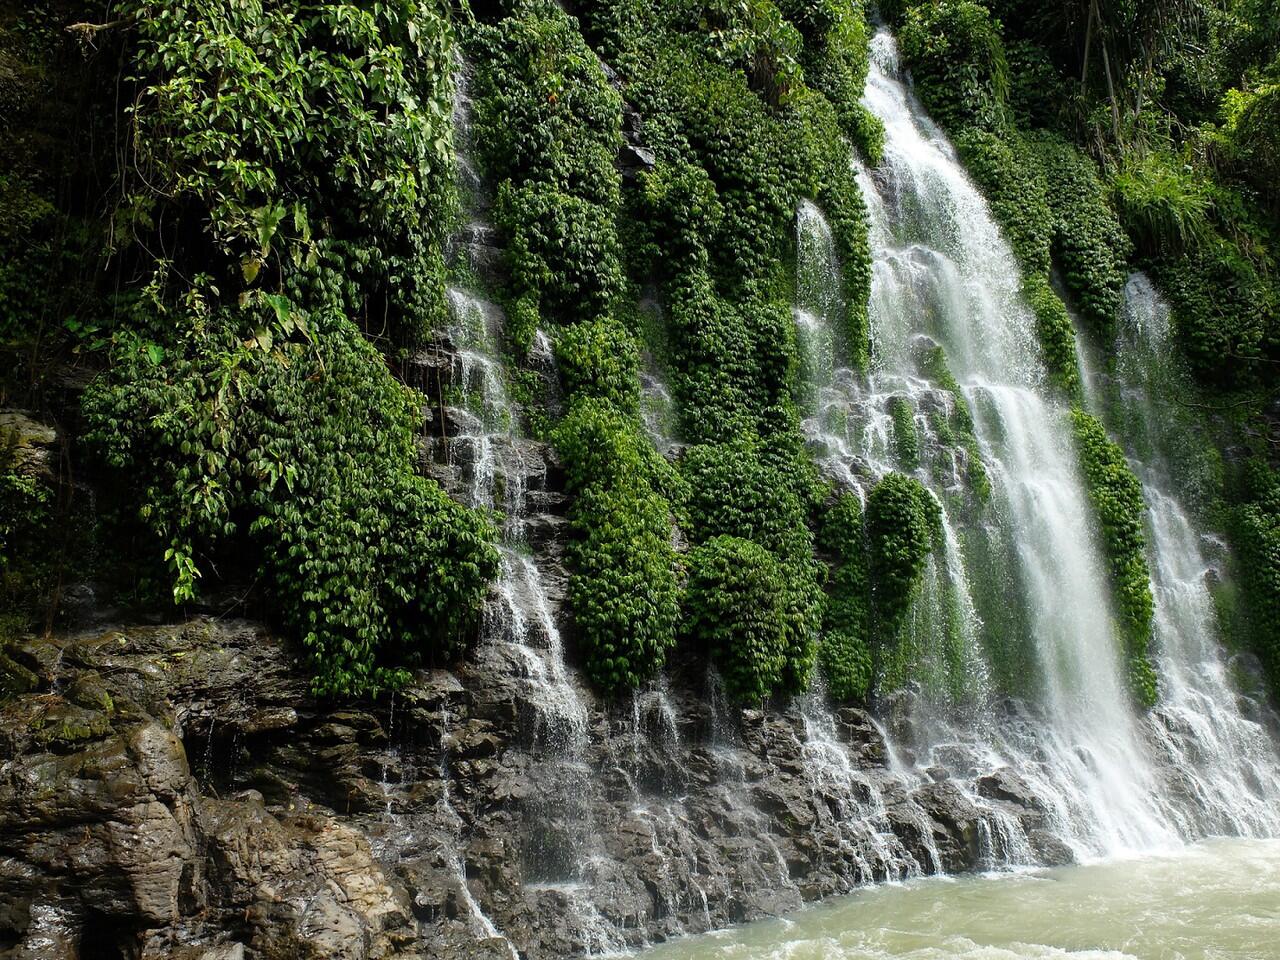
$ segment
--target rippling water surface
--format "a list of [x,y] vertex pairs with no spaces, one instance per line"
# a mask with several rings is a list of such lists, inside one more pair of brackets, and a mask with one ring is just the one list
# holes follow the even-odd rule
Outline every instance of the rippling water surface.
[[1024,873],[923,880],[877,887],[809,909],[784,920],[772,920],[668,944],[642,953],[644,960],[1032,960],[1066,958],[1085,960],[1280,960],[1280,840],[1214,840],[1164,855]]

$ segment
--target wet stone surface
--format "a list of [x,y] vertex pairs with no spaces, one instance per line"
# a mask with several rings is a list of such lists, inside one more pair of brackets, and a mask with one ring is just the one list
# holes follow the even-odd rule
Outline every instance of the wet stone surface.
[[[655,940],[793,909],[806,900],[847,891],[859,883],[933,869],[963,870],[979,864],[978,810],[947,782],[908,786],[888,774],[880,729],[868,715],[848,708],[815,733],[812,702],[773,712],[723,710],[702,678],[640,693],[633,703],[603,705],[570,674],[587,723],[578,744],[527,728],[543,707],[520,657],[505,649],[478,650],[458,671],[422,673],[390,703],[331,706],[310,698],[302,671],[273,636],[254,623],[198,620],[174,626],[130,628],[23,642],[10,653],[38,678],[38,689],[0,705],[0,956],[78,959],[89,942],[107,938],[119,956],[203,958],[568,956]],[[1041,818],[1010,771],[984,778],[981,791],[1037,828]]]

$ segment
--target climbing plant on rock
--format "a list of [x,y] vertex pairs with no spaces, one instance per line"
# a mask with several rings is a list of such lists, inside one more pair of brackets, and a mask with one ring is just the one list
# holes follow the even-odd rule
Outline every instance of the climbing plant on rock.
[[174,602],[192,600],[220,551],[250,559],[280,621],[306,647],[317,694],[371,695],[403,682],[412,664],[453,659],[465,643],[497,564],[492,525],[416,472],[421,400],[396,381],[366,331],[389,346],[417,341],[444,310],[442,238],[450,217],[452,27],[446,7],[424,1],[364,8],[345,4],[216,3],[200,0],[168,4],[134,0],[118,11],[129,24],[127,54],[133,74],[131,163],[123,175],[117,255],[139,266],[150,282],[126,292],[102,341],[108,367],[83,400],[91,447],[109,468],[115,494],[135,511],[168,569]]
[[687,630],[694,641],[708,650],[723,679],[727,695],[738,702],[758,703],[781,685],[787,659],[783,576],[777,561],[764,548],[748,540],[724,535],[712,538],[694,549],[688,557]]
[[1109,439],[1098,419],[1078,408],[1072,412],[1075,440],[1086,487],[1098,518],[1124,650],[1131,692],[1136,702],[1145,707],[1153,706],[1158,696],[1156,677],[1149,655],[1154,607],[1151,591],[1144,530],[1145,505],[1141,486],[1119,447]]
[[818,545],[832,556],[833,570],[828,587],[828,599],[819,650],[819,658],[831,695],[838,700],[858,702],[865,699],[870,690],[873,677],[873,660],[868,639],[870,628],[866,538],[861,503],[854,493],[844,492],[825,510],[819,528]]

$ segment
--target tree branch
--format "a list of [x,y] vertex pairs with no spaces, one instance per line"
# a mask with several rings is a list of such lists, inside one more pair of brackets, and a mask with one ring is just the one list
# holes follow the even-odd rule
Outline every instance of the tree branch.
[[132,18],[121,18],[104,23],[79,22],[67,25],[64,30],[74,36],[82,43],[91,43],[94,37],[99,33],[127,25],[132,22]]

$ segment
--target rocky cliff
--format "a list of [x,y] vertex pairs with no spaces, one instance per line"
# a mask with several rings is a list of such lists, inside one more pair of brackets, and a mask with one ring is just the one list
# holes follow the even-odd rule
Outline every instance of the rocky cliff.
[[[564,785],[545,782],[558,768],[533,762],[536,733],[524,721],[535,714],[516,663],[478,655],[456,672],[424,672],[392,702],[338,707],[315,702],[280,642],[253,622],[200,619],[177,625],[101,630],[24,642],[12,654],[34,689],[0,708],[0,943],[12,958],[164,957],[561,957],[637,944],[795,908],[803,902],[909,870],[965,870],[989,855],[985,815],[951,783],[907,784],[895,778],[878,725],[863,711],[842,710],[827,747],[850,762],[814,756],[813,720],[800,703],[774,713],[721,711],[696,678],[642,694],[631,703],[607,705],[589,698],[590,741],[577,802],[547,807]],[[981,781],[986,800],[1035,829],[1039,819],[1012,772]],[[581,882],[555,882],[556,852],[589,845],[589,874]]]

